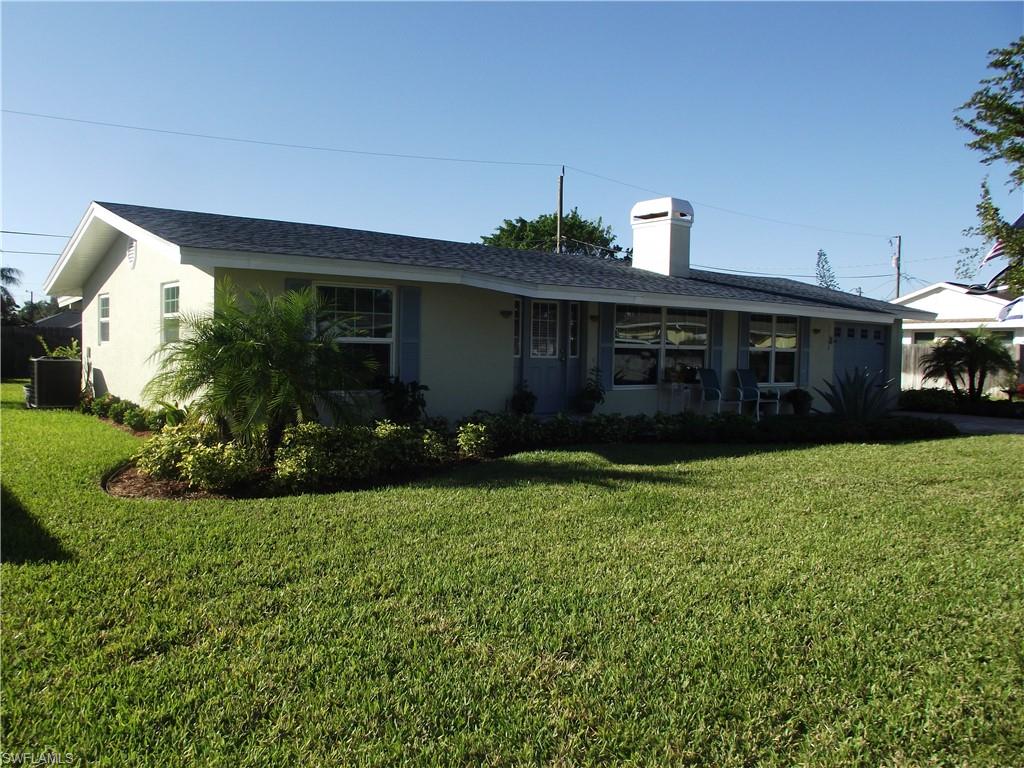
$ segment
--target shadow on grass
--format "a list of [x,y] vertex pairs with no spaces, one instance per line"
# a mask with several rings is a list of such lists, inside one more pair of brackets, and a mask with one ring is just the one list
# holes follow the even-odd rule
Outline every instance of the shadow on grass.
[[0,516],[0,562],[14,564],[37,563],[53,563],[70,561],[74,557],[39,522],[24,506],[15,494],[5,486],[0,486],[0,505],[2,509]]
[[[716,458],[739,457],[755,454],[807,449],[812,446],[781,446],[722,444],[708,444],[698,445],[637,443],[585,445],[548,449],[542,452],[517,454],[504,458],[472,465],[464,465],[451,472],[420,479],[413,485],[429,488],[451,488],[472,487],[499,488],[543,484],[557,485],[582,484],[609,488],[632,483],[675,485],[696,485],[693,472],[684,465],[689,462]],[[579,453],[592,457],[578,461],[568,460],[564,454]],[[593,456],[601,457],[602,462],[594,462]]]

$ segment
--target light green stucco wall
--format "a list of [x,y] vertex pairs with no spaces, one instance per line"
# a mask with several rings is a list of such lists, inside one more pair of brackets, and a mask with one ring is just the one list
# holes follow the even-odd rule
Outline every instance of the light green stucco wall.
[[456,285],[380,281],[342,277],[328,279],[323,276],[249,270],[217,269],[217,277],[227,276],[241,289],[247,290],[262,286],[273,292],[284,291],[285,279],[307,279],[315,283],[382,286],[396,289],[404,285],[415,285],[421,289],[420,373],[419,380],[430,388],[425,395],[429,414],[455,420],[478,410],[503,410],[507,399],[512,394],[514,378],[513,337],[513,320],[502,316],[502,310],[512,313],[514,297],[507,294]]

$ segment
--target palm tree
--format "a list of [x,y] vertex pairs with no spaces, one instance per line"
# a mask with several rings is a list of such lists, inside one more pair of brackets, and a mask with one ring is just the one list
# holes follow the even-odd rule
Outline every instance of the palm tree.
[[9,289],[21,283],[22,272],[16,268],[3,266],[0,269],[0,318],[5,322],[11,322],[17,320],[16,310],[18,309],[18,305]]
[[321,320],[323,305],[310,288],[271,295],[263,289],[240,294],[226,279],[218,284],[213,312],[181,316],[181,338],[164,343],[154,355],[160,370],[146,388],[147,398],[191,403],[191,412],[216,424],[224,438],[265,447],[267,458],[272,460],[286,427],[297,422],[316,421],[325,409],[337,420],[347,415],[342,390],[364,386],[373,363],[357,356],[337,341],[338,335],[355,335],[350,328],[343,333],[336,323]]
[[1015,367],[1014,360],[1005,345],[986,330],[959,330],[960,338],[947,338],[937,343],[922,359],[922,373],[926,379],[947,379],[957,399],[964,397],[962,386],[966,384],[966,396],[969,402],[978,402],[984,393],[987,376],[1004,372],[1012,372]]

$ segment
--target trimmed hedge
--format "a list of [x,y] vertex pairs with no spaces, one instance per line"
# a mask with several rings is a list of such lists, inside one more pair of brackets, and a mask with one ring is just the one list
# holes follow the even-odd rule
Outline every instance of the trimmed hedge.
[[750,418],[729,414],[706,416],[690,413],[624,416],[616,415],[600,415],[582,419],[572,419],[563,415],[541,422],[530,416],[479,412],[460,425],[456,439],[462,455],[471,458],[486,458],[526,450],[574,444],[623,442],[742,443],[786,443],[817,444],[871,441],[891,441],[951,437],[960,433],[955,426],[941,419],[923,419],[911,417],[892,417],[866,422],[851,422],[828,416],[775,416],[756,422]]
[[975,415],[1005,418],[1024,418],[1024,402],[1012,402],[1008,400],[993,400],[986,396],[974,403],[962,398],[958,400],[952,390],[940,388],[923,388],[915,390],[905,390],[900,393],[899,407],[905,410],[934,413]]
[[562,415],[543,421],[529,415],[479,412],[459,425],[455,434],[420,423],[400,424],[385,420],[372,426],[348,425],[333,427],[308,422],[286,429],[272,468],[259,466],[260,452],[234,443],[218,442],[212,429],[195,425],[167,426],[143,445],[135,457],[138,468],[156,477],[181,480],[204,490],[222,491],[263,485],[263,491],[305,492],[361,487],[408,478],[426,470],[452,464],[458,459],[480,460],[515,452],[578,444],[637,442],[702,443],[828,443],[939,438],[959,434],[954,426],[940,419],[888,418],[860,424],[825,416],[779,416],[758,421],[735,415],[702,416],[691,413],[625,416],[601,415],[579,419]]

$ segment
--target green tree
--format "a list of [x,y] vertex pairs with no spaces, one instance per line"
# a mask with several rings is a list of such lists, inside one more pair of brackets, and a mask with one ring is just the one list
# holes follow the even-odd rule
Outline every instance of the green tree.
[[338,420],[347,416],[342,390],[365,387],[375,364],[336,341],[340,335],[355,335],[355,330],[322,320],[324,305],[310,288],[273,295],[263,290],[240,293],[226,280],[218,284],[213,312],[181,316],[181,339],[163,344],[154,355],[160,368],[144,392],[149,399],[192,403],[189,411],[216,424],[224,438],[251,445],[265,445],[267,458],[272,460],[286,427],[295,423],[318,420],[325,410]]
[[[615,244],[615,238],[610,225],[605,225],[600,217],[595,220],[589,220],[581,216],[577,209],[573,209],[562,217],[562,252],[598,256],[603,258],[630,259],[631,251]],[[557,233],[557,218],[555,214],[542,214],[532,219],[518,218],[504,220],[494,233],[481,237],[483,244],[516,249],[555,252]]]
[[56,297],[38,301],[26,301],[20,308],[18,312],[20,320],[27,325],[58,313],[60,310]]
[[[1017,190],[1024,182],[1024,35],[1005,48],[990,50],[988,67],[998,73],[981,81],[979,90],[957,110],[965,115],[953,117],[956,125],[970,132],[974,137],[966,146],[983,153],[982,163],[989,165],[1001,161],[1009,165],[1009,187]],[[993,202],[987,182],[983,182],[981,199],[977,207],[979,225],[964,231],[967,236],[983,236],[987,242],[1001,241],[1003,245],[1003,256],[1007,262],[1007,281],[1013,289],[1024,292],[1024,232],[1013,227]],[[963,257],[957,265],[957,275],[970,277],[976,271],[982,248],[961,249]]]
[[989,376],[1014,371],[1015,363],[1007,347],[990,333],[982,329],[977,331],[969,330],[958,331],[960,338],[946,338],[936,343],[929,352],[924,355],[921,362],[923,376],[927,379],[947,379],[957,399],[965,397],[972,402],[978,402],[984,393],[986,380]]
[[840,290],[839,282],[833,271],[828,257],[826,253],[823,249],[819,249],[817,253],[815,272],[816,271],[817,284],[821,287],[833,290]]
[[0,321],[12,324],[21,324],[17,313],[18,305],[9,289],[21,284],[22,272],[14,267],[0,267]]

